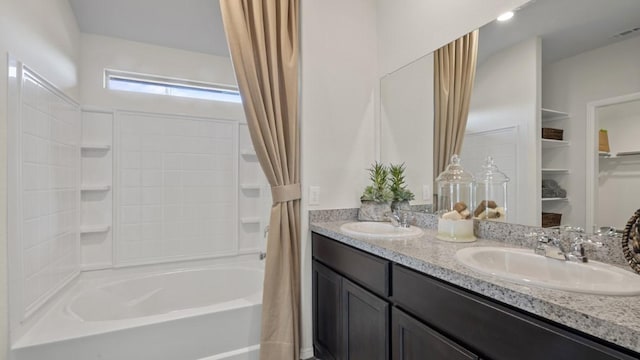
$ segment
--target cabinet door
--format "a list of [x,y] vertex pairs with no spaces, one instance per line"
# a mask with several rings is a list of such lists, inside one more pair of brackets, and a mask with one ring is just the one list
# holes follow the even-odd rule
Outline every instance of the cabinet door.
[[443,336],[400,310],[394,307],[392,313],[391,327],[392,357],[393,360],[464,360],[479,359],[475,355],[458,345]]
[[340,329],[342,325],[340,318],[340,304],[342,277],[333,271],[317,262],[313,260],[312,270],[313,274],[312,281],[313,332],[315,356],[324,360],[331,360],[342,359],[339,355],[340,347],[340,338],[341,334]]
[[343,323],[342,332],[343,350],[341,359],[348,360],[389,360],[389,326],[389,304],[366,290],[343,278],[342,283],[342,319]]

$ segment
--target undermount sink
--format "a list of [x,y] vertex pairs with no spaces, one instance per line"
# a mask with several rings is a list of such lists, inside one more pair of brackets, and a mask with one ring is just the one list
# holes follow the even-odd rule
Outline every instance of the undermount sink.
[[403,227],[394,227],[391,223],[385,222],[350,222],[342,225],[340,230],[350,235],[367,237],[372,238],[404,238],[421,236],[423,233],[420,228],[413,226],[407,228]]
[[640,276],[610,265],[594,261],[586,263],[578,263],[553,259],[534,254],[532,250],[494,247],[472,247],[459,250],[455,255],[458,261],[472,270],[524,285],[530,285],[567,291],[600,295],[610,295],[625,296],[640,295]]

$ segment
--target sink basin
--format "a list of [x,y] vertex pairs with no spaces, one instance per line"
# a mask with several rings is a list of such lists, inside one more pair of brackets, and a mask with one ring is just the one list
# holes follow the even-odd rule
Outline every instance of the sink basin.
[[342,225],[340,230],[350,235],[367,237],[372,238],[404,238],[421,236],[423,233],[421,229],[412,225],[409,228],[395,227],[391,224],[387,222],[350,222]]
[[455,255],[458,261],[472,270],[524,285],[531,285],[567,291],[592,294],[625,296],[640,295],[640,276],[610,265],[593,261],[586,263],[580,263],[557,260],[534,254],[532,250],[495,247],[472,247],[459,250]]

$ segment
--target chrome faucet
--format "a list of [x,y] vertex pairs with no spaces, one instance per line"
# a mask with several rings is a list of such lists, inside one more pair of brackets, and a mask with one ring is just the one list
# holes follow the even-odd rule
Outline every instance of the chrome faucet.
[[563,247],[559,239],[549,236],[545,234],[538,234],[536,245],[534,249],[535,254],[536,254],[559,260],[566,260],[565,256],[565,252]]
[[389,213],[385,214],[387,218],[391,221],[391,224],[395,227],[409,228],[410,226],[408,222],[408,217],[407,215],[396,210],[395,210],[391,213]]
[[537,237],[536,245],[534,249],[535,254],[559,260],[586,263],[588,259],[585,252],[584,245],[585,241],[580,231],[571,241],[570,246],[570,250],[566,251],[560,239],[543,233],[535,234]]

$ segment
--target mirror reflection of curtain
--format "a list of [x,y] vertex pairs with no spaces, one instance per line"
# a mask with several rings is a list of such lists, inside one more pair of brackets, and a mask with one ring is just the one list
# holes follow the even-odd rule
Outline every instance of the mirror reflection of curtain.
[[267,245],[267,253],[263,294],[260,360],[299,360],[300,334],[300,188],[298,106],[298,26],[299,0],[254,1],[250,0],[221,0],[220,4],[226,34],[252,141],[262,168],[272,188],[272,204]]
[[442,47],[434,52],[434,129],[433,174],[434,178],[444,171],[452,155],[460,153],[466,126],[476,69],[479,30],[475,30]]

